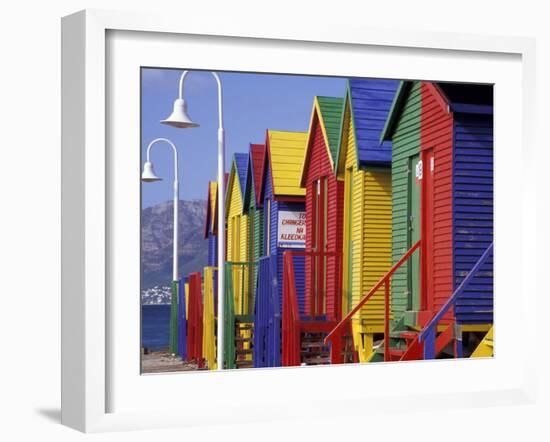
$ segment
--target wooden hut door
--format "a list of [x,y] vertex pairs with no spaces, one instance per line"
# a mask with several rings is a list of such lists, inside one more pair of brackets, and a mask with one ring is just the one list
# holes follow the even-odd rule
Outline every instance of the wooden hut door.
[[[409,197],[408,208],[408,225],[409,233],[408,238],[409,242],[408,247],[412,247],[421,237],[420,209],[421,191],[421,182],[423,175],[423,165],[419,154],[409,157],[409,189],[408,193]],[[409,289],[408,302],[408,309],[415,311],[420,310],[420,266],[419,253],[415,252],[411,258],[408,267],[408,285]]]
[[312,265],[312,288],[311,316],[320,316],[326,314],[326,272],[327,260],[326,256],[316,254],[327,252],[327,193],[328,181],[327,177],[322,177],[316,181],[316,191],[313,200],[313,241],[312,248],[314,253]]

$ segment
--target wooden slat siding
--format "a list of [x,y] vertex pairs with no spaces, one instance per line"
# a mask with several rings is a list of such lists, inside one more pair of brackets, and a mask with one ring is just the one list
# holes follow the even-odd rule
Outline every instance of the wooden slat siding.
[[317,98],[319,105],[323,126],[328,139],[328,146],[331,156],[332,161],[335,163],[338,149],[338,141],[341,124],[341,116],[343,103],[343,99],[339,98],[318,96]]
[[[343,185],[338,183],[334,171],[335,157],[337,153],[343,100],[335,97],[315,97],[301,176],[301,184],[306,189],[306,250],[312,251],[315,240],[313,233],[313,201],[316,197],[317,191],[317,180],[322,179],[327,179],[327,251],[341,253],[342,243],[342,209]],[[326,287],[326,313],[329,319],[335,319],[341,316],[340,300],[341,294],[338,288],[340,280],[341,257],[327,258],[327,266],[324,283]],[[309,313],[312,298],[311,275],[314,262],[313,258],[309,257],[305,259],[306,273],[306,283],[305,313]]]
[[[261,244],[262,231],[260,222],[261,220],[262,208],[257,208],[258,204],[256,194],[259,190],[261,186],[255,183],[261,179],[262,172],[257,170],[263,168],[263,162],[265,155],[265,145],[250,144],[249,163],[247,169],[247,179],[246,196],[245,200],[247,204],[248,218],[248,260],[254,263],[248,270],[248,278],[251,278],[249,288],[252,292],[250,297],[253,303],[256,297],[256,288],[258,272],[257,262],[261,255]],[[252,313],[252,304],[248,310]]]
[[210,234],[208,237],[208,266],[211,267],[215,267],[217,264],[217,237],[216,235]]
[[[285,250],[304,250],[302,249],[290,249],[277,247],[278,215],[278,210],[288,210],[305,211],[305,201],[300,203],[287,203],[275,200],[273,192],[273,182],[271,178],[271,166],[267,164],[263,185],[264,197],[263,201],[264,215],[263,219],[264,223],[263,238],[265,246],[264,254],[269,250],[274,273],[276,277],[268,287],[275,293],[276,298],[273,304],[269,303],[270,307],[270,314],[268,336],[268,366],[281,366],[280,332],[281,328],[282,298],[283,255]],[[296,285],[300,309],[303,310],[305,288],[304,283],[305,267],[303,258],[298,258],[294,260],[295,267]],[[266,285],[257,293],[257,297],[271,297],[272,291],[265,290]],[[271,209],[269,220],[265,212],[270,204]],[[269,236],[269,243],[265,242]],[[268,162],[270,157],[268,152]]]
[[[391,169],[391,141],[385,141],[380,146],[380,137],[400,82],[393,80],[374,80],[349,80],[341,132],[337,175],[340,180],[344,180],[348,172],[347,188],[342,191],[349,194],[350,210],[344,214],[343,222],[346,242],[343,246],[343,258],[345,263],[343,296],[347,299],[351,298],[348,309],[357,304],[365,293],[391,268],[392,250],[391,236],[392,232]],[[384,293],[382,288],[370,302],[365,305],[353,319],[354,340],[360,339],[360,332],[373,333],[383,331]]]
[[[317,189],[317,180],[327,178],[327,251],[338,253],[339,257],[331,257],[327,258],[326,275],[326,315],[329,320],[335,320],[341,317],[341,293],[338,286],[341,269],[341,261],[343,226],[343,183],[338,182],[334,173],[332,160],[329,156],[330,151],[327,146],[323,131],[324,114],[322,123],[318,115],[314,115],[312,123],[308,157],[309,161],[305,164],[306,188],[306,250],[312,251],[314,242],[313,233],[313,201],[316,197]],[[304,307],[306,312],[310,312],[311,296],[311,274],[314,260],[307,258],[305,264],[306,297]],[[325,128],[326,133],[334,132],[336,124],[331,122],[332,126]]]
[[205,222],[204,227],[204,238],[207,239],[208,237],[212,232],[213,225],[211,221],[212,220],[213,212],[211,204],[211,186],[212,182],[209,182],[208,187],[208,189],[206,205]]
[[[454,287],[456,288],[493,240],[493,115],[456,114],[454,118],[453,193],[453,244],[454,266]],[[467,324],[484,324],[493,322],[493,259],[490,258],[457,302],[456,311],[457,322]]]
[[280,366],[280,331],[281,319],[278,304],[274,306],[272,300],[272,295],[276,290],[271,279],[271,272],[272,260],[276,258],[276,248],[268,233],[272,228],[272,221],[274,209],[271,205],[270,217],[267,217],[267,210],[273,198],[270,166],[264,163],[265,171],[262,177],[261,192],[263,212],[261,219],[257,221],[261,231],[261,256],[270,257],[262,261],[256,297],[255,332],[255,339],[265,339],[254,348],[254,366]]
[[259,262],[258,269],[258,282],[257,293],[254,316],[254,338],[253,355],[254,367],[265,367],[269,366],[268,357],[268,338],[269,316],[269,299],[265,294],[270,293],[271,283],[269,268],[269,259],[264,258]]
[[269,150],[268,154],[269,158],[272,177],[273,194],[276,196],[282,195],[287,196],[305,196],[305,189],[301,188],[299,182],[305,148],[307,134],[304,132],[293,132],[268,130],[267,134],[268,138]]
[[[380,227],[388,231],[387,239],[391,240],[391,182],[376,183],[379,177],[370,172],[359,168],[355,147],[355,139],[352,121],[349,127],[347,138],[346,168],[352,168],[352,230],[351,234],[352,244],[352,305],[356,305],[366,293],[377,281],[373,281],[374,274],[381,276],[390,268],[391,254],[391,241],[387,245],[386,250],[388,265],[386,270],[379,273],[379,262],[371,262],[375,254],[375,240],[378,240],[376,230]],[[354,317],[355,322],[370,328],[383,325],[383,289],[375,294],[374,298],[361,309],[359,314]],[[385,217],[386,227],[375,224]],[[387,201],[383,201],[383,194],[387,194]],[[386,209],[379,213],[380,205]],[[375,268],[370,269],[373,263]],[[382,184],[383,189],[378,188]],[[384,214],[386,210],[388,214]]]
[[[383,169],[374,169],[368,168],[359,172],[363,175],[364,190],[363,201],[363,237],[362,252],[363,256],[362,279],[362,284],[365,288],[364,292],[369,291],[392,266],[392,208],[391,173],[389,168]],[[384,327],[384,288],[382,287],[373,296],[369,302],[370,306],[364,313],[364,325]]]
[[[351,120],[351,110],[348,104],[345,110],[344,117],[342,141],[342,149],[346,149],[345,164],[346,169],[351,168],[352,172],[351,181],[352,181],[351,222],[351,230],[350,234],[351,244],[351,305],[355,306],[360,300],[363,292],[362,275],[361,271],[363,263],[362,236],[363,217],[364,213],[362,209],[363,205],[363,174],[358,170],[357,163],[356,147],[353,124]],[[361,319],[365,317],[368,307],[364,307],[361,311],[359,315],[355,315],[354,322],[360,323]],[[347,249],[350,245],[348,244],[344,253],[348,253]]]
[[[312,251],[315,240],[314,235],[314,223],[316,223],[313,212],[314,202],[317,192],[317,185],[316,180],[330,173],[331,168],[318,115],[314,114],[310,131],[311,132],[310,139],[311,146],[307,146],[308,152],[308,161],[304,166],[306,190],[306,250]],[[308,256],[305,261],[305,287],[307,296],[305,297],[304,308],[300,313],[305,314],[310,311],[313,286],[312,288],[311,285],[313,267],[315,260]]]
[[387,164],[391,162],[391,142],[385,142],[380,147],[380,135],[383,129],[397,89],[399,84],[398,80],[367,80],[353,79],[348,82],[353,110],[353,123],[355,131],[358,160],[361,165],[367,164]]
[[250,148],[251,150],[252,167],[253,179],[253,189],[255,197],[255,202],[257,207],[262,207],[262,202],[261,198],[262,190],[263,175],[265,170],[265,164],[266,148],[265,144],[251,144]]
[[[246,170],[248,158],[248,154],[234,154],[234,158],[231,169],[229,182],[227,215],[228,219],[227,248],[228,262],[240,262],[247,261],[248,257],[248,216],[243,213],[243,198],[246,179]],[[239,267],[233,267],[233,284],[235,300],[235,309],[240,312],[243,305],[246,309],[246,304],[243,303],[248,294],[248,276],[246,270],[244,273],[244,288],[242,285],[242,275],[243,269]],[[239,232],[240,243],[234,247],[233,229],[237,219],[240,219],[239,226]]]
[[212,233],[215,233],[215,217],[217,213],[216,210],[218,202],[217,201],[217,182],[214,181],[209,183],[209,199],[210,221],[211,225],[210,229]]
[[[409,157],[420,152],[420,125],[421,103],[421,86],[419,82],[415,82],[409,92],[402,112],[398,120],[392,139],[392,261],[394,265],[409,248],[408,213],[408,182],[409,178],[408,165]],[[407,277],[409,262],[406,262],[397,270],[392,279],[392,293],[391,306],[395,321],[399,320],[403,313],[408,307],[409,290]]]
[[[427,309],[436,312],[440,310],[442,306],[453,292],[452,260],[452,169],[453,147],[453,116],[441,106],[439,97],[434,96],[434,89],[429,87],[426,83],[422,83],[421,144],[422,149],[433,149],[434,159],[433,189],[434,195],[433,199],[434,203],[431,223],[433,227],[433,250],[427,250],[426,255],[433,269],[433,275],[428,275],[428,279],[434,279],[428,282],[429,290]],[[442,319],[441,324],[448,323],[453,317],[452,307]],[[425,164],[423,169],[429,174],[430,164]],[[429,223],[430,214],[423,214]]]
[[328,210],[328,219],[330,220],[328,226],[328,237],[329,251],[334,251],[338,256],[328,258],[329,265],[327,273],[327,290],[330,295],[327,299],[327,314],[329,319],[340,320],[342,316],[342,288],[341,290],[343,265],[342,261],[343,245],[343,216],[344,194],[344,183],[337,180],[333,172],[329,179],[329,194],[334,195],[329,199]]
[[216,201],[217,193],[217,183],[210,180],[208,187],[208,192],[206,208],[205,225],[205,232],[204,236],[208,241],[208,267],[216,266],[217,260],[217,237],[214,231],[215,208],[217,207],[217,199]]
[[[314,182],[307,184],[306,193],[306,201],[305,205],[306,209],[306,250],[310,250],[313,242],[314,223],[313,216],[313,198],[311,197],[316,191],[316,184]],[[309,310],[310,302],[309,298],[312,291],[311,277],[312,265],[312,258],[306,258],[305,263],[305,292],[307,294],[304,304],[304,311],[301,311],[302,314]]]

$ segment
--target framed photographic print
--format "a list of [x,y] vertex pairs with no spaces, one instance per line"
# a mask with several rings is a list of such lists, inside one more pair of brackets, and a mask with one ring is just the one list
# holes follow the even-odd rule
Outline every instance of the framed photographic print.
[[[536,294],[527,275],[528,245],[534,241],[530,218],[508,202],[529,203],[525,188],[532,181],[519,166],[533,155],[529,137],[534,89],[531,81],[534,52],[531,40],[374,31],[337,28],[328,36],[314,29],[215,28],[200,20],[184,29],[169,18],[86,10],[63,20],[63,423],[84,431],[315,417],[396,410],[413,403],[428,408],[494,404],[498,399],[521,404],[530,401],[532,362],[517,358],[517,348],[529,346],[528,306]],[[257,405],[238,417],[230,410],[250,400]],[[185,402],[174,391],[185,392]]]

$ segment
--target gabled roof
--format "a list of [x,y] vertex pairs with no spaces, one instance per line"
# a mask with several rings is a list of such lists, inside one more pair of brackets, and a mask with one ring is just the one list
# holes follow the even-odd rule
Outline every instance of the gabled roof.
[[[480,114],[489,114],[493,112],[493,85],[448,83],[442,82],[425,82],[437,97],[446,107],[447,112],[471,113]],[[381,142],[385,140],[391,140],[407,98],[414,81],[401,81],[383,130],[380,139]]]
[[266,144],[250,144],[250,164],[252,173],[253,185],[254,187],[255,203],[257,207],[261,205],[262,189],[265,171],[265,165],[267,156],[266,153]]
[[246,186],[247,172],[249,153],[234,153],[234,163],[236,167],[236,172],[238,176],[240,185],[241,192],[244,193]]
[[[399,85],[399,80],[373,79],[349,79],[343,111],[349,106],[351,121],[354,131],[357,156],[360,165],[370,164],[375,165],[386,165],[391,164],[391,142],[380,143],[380,135],[383,129],[395,95]],[[346,154],[340,147],[342,143],[343,129],[342,125],[338,147],[338,163],[341,156]]]
[[327,149],[329,158],[333,168],[336,160],[341,125],[342,111],[344,101],[343,98],[316,96],[314,100],[306,144],[306,151],[302,167],[300,183],[304,187],[307,167],[309,163],[313,141],[314,133],[314,126],[317,121],[321,128]]
[[209,234],[214,232],[214,225],[216,217],[217,197],[217,182],[213,181],[209,181],[208,186],[208,194],[206,204],[206,212],[204,234],[204,238],[208,238]]
[[234,153],[233,157],[230,171],[229,180],[226,190],[226,196],[225,201],[226,211],[228,210],[229,202],[231,197],[230,193],[235,177],[237,177],[242,201],[244,202],[245,191],[247,183],[246,184],[247,174],[248,160],[249,154],[247,153]]
[[[207,238],[210,231],[213,235],[217,235],[217,226],[218,218],[217,220],[218,212],[217,214],[218,204],[218,192],[217,194],[218,185],[217,181],[209,181],[208,186],[207,206],[206,211],[205,228],[204,237]],[[227,185],[229,174],[225,172],[224,181],[226,187]]]
[[273,195],[276,197],[296,197],[303,198],[305,195],[305,189],[300,187],[300,178],[306,143],[307,136],[307,132],[296,132],[269,130],[268,128],[266,138],[266,146],[268,154],[268,163],[270,168],[273,186]]

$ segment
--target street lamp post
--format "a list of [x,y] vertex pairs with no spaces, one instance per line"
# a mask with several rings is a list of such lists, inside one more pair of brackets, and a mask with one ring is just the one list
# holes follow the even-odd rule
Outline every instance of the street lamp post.
[[[223,115],[222,86],[219,76],[214,72],[210,72],[216,81],[218,90],[218,116],[219,120],[218,135],[218,249],[218,308],[217,331],[217,364],[218,370],[223,370],[224,362],[224,275],[223,267],[225,252],[225,219],[224,192],[225,182],[224,177],[225,137],[223,125]],[[193,122],[187,113],[187,107],[183,95],[183,89],[184,81],[189,72],[185,70],[181,75],[179,82],[179,97],[175,100],[172,114],[166,119],[160,122],[177,128],[190,128],[199,126],[197,123]]]
[[153,182],[163,180],[156,175],[153,168],[153,164],[150,160],[150,152],[153,145],[157,143],[164,142],[171,146],[174,154],[174,172],[173,195],[173,274],[170,320],[170,353],[176,354],[178,350],[177,328],[178,324],[178,309],[177,302],[179,277],[178,260],[178,204],[179,200],[178,163],[178,153],[175,145],[169,140],[165,138],[157,138],[150,142],[147,148],[146,157],[146,161],[143,167],[142,177],[142,181],[147,182]]

